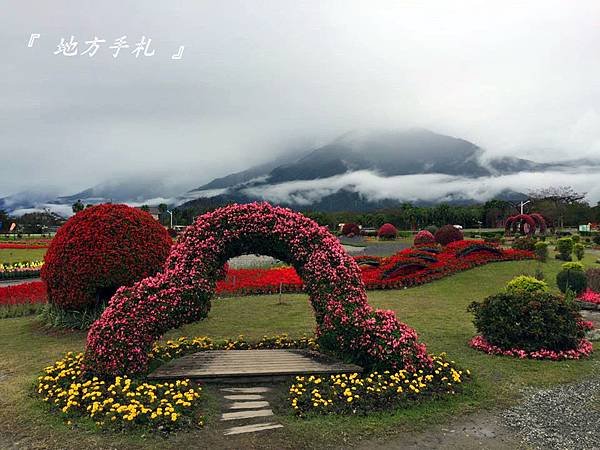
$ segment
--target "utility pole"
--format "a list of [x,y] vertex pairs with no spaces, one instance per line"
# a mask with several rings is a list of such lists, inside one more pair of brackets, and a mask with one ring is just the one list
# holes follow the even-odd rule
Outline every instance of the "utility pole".
[[523,214],[524,212],[524,206],[531,202],[531,200],[529,200],[525,202],[521,201],[520,204],[520,214]]
[[173,226],[173,212],[170,210],[166,210],[166,212],[170,214],[170,227],[172,230]]

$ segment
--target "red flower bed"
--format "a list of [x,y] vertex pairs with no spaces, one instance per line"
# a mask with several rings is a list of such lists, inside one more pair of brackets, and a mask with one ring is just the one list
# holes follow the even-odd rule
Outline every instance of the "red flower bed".
[[516,348],[508,350],[504,350],[491,344],[482,336],[476,336],[469,341],[469,345],[473,348],[489,354],[517,357],[523,359],[527,358],[532,359],[548,359],[553,360],[578,359],[590,356],[593,350],[593,345],[587,339],[581,339],[577,348],[571,350],[557,351],[542,349],[531,352]]
[[[403,250],[388,258],[362,256],[354,257],[361,270],[362,279],[367,290],[404,288],[426,283],[490,262],[529,259],[535,259],[532,252],[510,249],[503,249],[495,245],[481,241],[458,241],[450,244],[440,253],[427,252],[422,248],[411,248]],[[217,282],[217,293],[241,295],[256,294],[271,294],[279,292],[280,284],[282,292],[301,292],[303,288],[302,281],[293,267],[270,269],[229,269],[225,280]]]
[[10,286],[0,286],[0,306],[17,305],[35,303],[45,303],[47,300],[47,296],[45,284],[42,282],[33,282]]
[[[427,283],[489,262],[528,259],[535,258],[531,252],[500,248],[481,241],[461,241],[450,244],[440,253],[425,252],[422,248],[404,250],[388,258],[372,256],[359,256],[354,258],[359,265],[363,282],[368,290],[404,288]],[[304,288],[303,282],[293,267],[279,267],[281,268],[237,269],[228,269],[224,278],[216,282],[216,295],[250,295],[275,294],[279,292],[290,293],[302,292]],[[422,265],[411,270],[407,269],[387,278],[383,278],[383,274],[396,264],[417,261]],[[458,251],[479,246],[480,252],[474,251],[461,258],[456,256]],[[481,245],[499,249],[499,254],[483,250]],[[431,262],[429,258],[435,258],[438,262]],[[0,289],[0,303],[2,303],[2,293]],[[600,304],[600,295],[596,294],[598,298]],[[28,284],[43,284],[40,282]]]
[[41,249],[48,248],[49,242],[43,242],[38,243],[0,243],[0,249]]
[[589,289],[588,289],[582,293],[578,298],[580,301],[588,303],[600,304],[600,293],[595,292]]

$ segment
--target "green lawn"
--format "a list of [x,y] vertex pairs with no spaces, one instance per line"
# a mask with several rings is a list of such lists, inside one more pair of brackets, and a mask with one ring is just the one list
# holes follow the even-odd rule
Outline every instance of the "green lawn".
[[[0,448],[8,447],[11,440],[18,440],[22,446],[36,448],[199,448],[246,448],[260,445],[269,448],[282,448],[346,446],[363,438],[389,436],[403,431],[421,429],[432,423],[442,423],[457,415],[510,404],[518,399],[520,388],[524,386],[544,386],[571,381],[586,376],[600,358],[595,355],[591,360],[571,362],[532,361],[489,356],[471,349],[465,344],[475,331],[465,307],[471,302],[496,292],[514,276],[524,273],[533,274],[538,263],[530,261],[491,264],[419,287],[405,290],[368,292],[372,306],[395,310],[400,319],[415,327],[432,352],[447,352],[450,357],[473,372],[474,378],[464,394],[444,400],[424,403],[414,408],[370,415],[366,417],[322,417],[300,420],[288,414],[283,401],[274,405],[285,427],[280,431],[236,439],[223,437],[216,417],[218,406],[213,387],[207,389],[205,407],[208,417],[205,429],[179,433],[166,439],[153,434],[116,434],[66,426],[58,417],[48,414],[32,394],[32,385],[39,370],[59,358],[66,351],[83,349],[85,333],[50,332],[40,329],[34,318],[0,319]],[[313,331],[314,321],[306,295],[285,295],[280,305],[277,296],[258,296],[215,300],[210,315],[205,321],[186,326],[170,333],[170,337],[185,335],[208,335],[215,338],[232,337],[242,334],[251,338],[258,338],[265,334],[286,333],[296,337]],[[554,287],[554,279],[561,263],[552,259],[542,267],[548,281]],[[598,255],[587,255],[585,262],[590,266]],[[279,397],[283,398],[287,385],[281,384]]]
[[10,263],[28,261],[43,260],[45,254],[47,249],[0,249],[0,263]]

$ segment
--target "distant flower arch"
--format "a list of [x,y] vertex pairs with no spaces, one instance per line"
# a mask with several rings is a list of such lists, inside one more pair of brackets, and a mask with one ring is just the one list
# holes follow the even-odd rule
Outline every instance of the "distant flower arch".
[[230,258],[246,253],[258,253],[272,256],[292,264],[303,280],[314,311],[317,325],[316,333],[322,348],[363,366],[413,370],[432,364],[424,345],[417,341],[417,332],[397,320],[393,311],[375,310],[369,305],[358,265],[345,251],[339,241],[324,228],[299,213],[265,203],[227,206],[201,216],[184,231],[178,243],[174,246],[162,272],[128,287],[119,288],[100,318],[92,326],[88,335],[85,362],[86,368],[101,374],[114,375],[128,373],[142,373],[147,370],[148,352],[155,341],[166,331],[207,317],[216,281],[222,274],[224,264]]
[[547,229],[546,222],[542,215],[535,213],[531,214],[521,214],[508,217],[505,223],[505,231],[508,233],[517,233],[533,235],[538,229],[540,233],[545,233]]

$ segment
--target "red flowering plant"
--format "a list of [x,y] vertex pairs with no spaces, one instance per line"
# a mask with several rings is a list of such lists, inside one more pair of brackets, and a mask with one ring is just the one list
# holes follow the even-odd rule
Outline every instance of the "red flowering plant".
[[38,239],[36,240],[23,240],[8,242],[0,242],[0,249],[43,249],[48,247],[51,241],[50,239]]
[[41,276],[48,289],[48,299],[51,304],[62,309],[80,311],[89,308],[109,299],[120,286],[130,285],[139,280],[154,274],[162,267],[168,255],[172,242],[167,232],[149,213],[124,205],[105,204],[87,208],[71,217],[58,231],[45,256],[45,262],[41,271]]
[[390,223],[384,223],[379,229],[377,234],[380,239],[394,239],[397,237],[398,231],[394,225]]
[[443,246],[450,244],[451,242],[463,240],[464,238],[463,232],[459,229],[452,225],[443,225],[435,234],[435,238],[436,242]]
[[42,303],[46,303],[46,288],[44,283],[40,282],[33,282],[29,283],[7,286],[0,286],[0,306],[9,306],[27,304]]
[[420,230],[415,236],[414,241],[414,245],[417,246],[422,246],[431,245],[436,243],[434,235],[429,231],[427,230]]
[[345,251],[340,242],[327,230],[301,214],[265,203],[254,203],[243,205],[230,205],[202,215],[184,231],[172,250],[162,272],[128,287],[121,287],[113,297],[103,314],[93,325],[88,334],[84,367],[98,374],[110,375],[144,373],[148,366],[148,354],[154,342],[168,330],[207,317],[219,272],[229,258],[247,253],[266,254],[292,264],[302,279],[314,310],[317,324],[316,336],[322,349],[366,367],[381,367],[411,370],[431,367],[432,361],[424,345],[418,342],[416,332],[396,319],[392,311],[375,310],[369,305],[358,265]]
[[341,235],[350,237],[354,236],[358,236],[360,233],[360,228],[357,224],[353,223],[345,223],[342,227],[341,231]]

